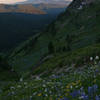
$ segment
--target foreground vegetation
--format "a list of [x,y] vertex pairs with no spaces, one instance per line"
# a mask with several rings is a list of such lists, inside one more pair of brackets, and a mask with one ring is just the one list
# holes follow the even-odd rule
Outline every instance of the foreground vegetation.
[[30,80],[23,80],[23,78],[20,79],[19,82],[13,83],[9,83],[9,85],[3,88],[1,91],[0,99],[3,100],[39,100],[92,100],[100,100],[100,85],[99,87],[100,81],[100,65],[99,56],[94,57],[96,58],[90,57],[90,63],[86,63],[83,67],[79,68],[75,68],[72,66],[70,66],[67,70],[66,68],[66,72],[62,72],[61,74],[56,74],[50,75],[50,76],[46,78],[42,78],[38,76],[34,79]]

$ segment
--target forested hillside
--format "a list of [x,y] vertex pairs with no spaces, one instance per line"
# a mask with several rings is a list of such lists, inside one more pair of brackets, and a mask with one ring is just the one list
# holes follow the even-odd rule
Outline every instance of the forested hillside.
[[[99,1],[97,0],[97,1],[92,3],[92,2],[88,4],[84,3],[82,3],[82,5],[80,0],[75,0],[67,9],[64,13],[60,14],[56,20],[49,25],[48,26],[44,31],[31,38],[31,39],[27,41],[17,48],[15,50],[10,56],[13,60],[13,65],[14,63],[15,68],[26,68],[26,70],[32,68],[40,62],[40,60],[45,58],[48,56],[53,55],[53,58],[50,59],[58,59],[60,55],[63,56],[68,55],[71,53],[72,54],[75,52],[81,53],[81,51],[87,52],[83,56],[87,55],[88,51],[83,49],[93,48],[93,50],[94,50],[95,46],[98,46],[99,44],[99,31],[100,31],[99,27],[99,23],[100,17],[98,12],[99,6]],[[92,50],[89,55],[92,55],[92,52],[95,52],[93,51]],[[66,61],[66,56],[65,58],[65,63],[68,63],[68,61]],[[56,64],[58,64],[63,61],[61,59],[61,61]],[[75,58],[76,60],[80,58],[78,56],[77,59]],[[53,65],[53,66],[56,65],[55,67],[58,65],[54,64]],[[53,52],[50,54],[51,50]],[[43,69],[43,67],[39,67],[42,69]],[[51,49],[50,51],[50,47],[52,47]],[[49,64],[47,65],[50,66]],[[79,50],[80,52],[78,52]],[[52,67],[48,67],[50,68]],[[64,61],[63,62],[64,64]]]
[[16,84],[12,83],[6,90],[4,87],[4,90],[0,96],[1,99],[12,100],[10,99],[18,100],[22,99],[31,100],[100,100],[100,85],[99,87],[100,81],[100,26],[99,28],[100,20],[100,16],[99,12],[100,8],[100,1],[98,0],[74,0],[68,7],[65,12],[60,14],[55,21],[54,21],[44,30],[35,35],[28,40],[23,43],[14,50],[11,54],[7,56],[10,66],[13,66],[13,68],[21,77],[19,82],[16,82]]

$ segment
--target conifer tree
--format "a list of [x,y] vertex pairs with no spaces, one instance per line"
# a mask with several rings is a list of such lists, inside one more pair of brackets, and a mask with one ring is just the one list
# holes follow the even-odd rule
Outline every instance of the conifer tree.
[[50,54],[55,52],[54,46],[52,42],[51,41],[48,45],[48,53]]

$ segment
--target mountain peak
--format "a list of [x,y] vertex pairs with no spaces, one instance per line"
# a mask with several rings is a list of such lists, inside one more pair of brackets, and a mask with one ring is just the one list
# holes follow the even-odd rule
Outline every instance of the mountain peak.
[[97,0],[73,0],[69,7],[67,8],[71,8],[76,9],[77,8],[78,9],[82,9],[84,5],[85,6],[95,2]]

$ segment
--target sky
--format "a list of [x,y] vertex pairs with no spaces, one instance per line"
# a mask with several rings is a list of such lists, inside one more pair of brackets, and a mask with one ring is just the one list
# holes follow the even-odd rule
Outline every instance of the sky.
[[0,0],[0,3],[5,4],[13,4],[19,2],[23,2],[28,0]]
[[72,1],[70,0],[0,0],[0,3],[5,4],[13,4],[21,2],[30,2],[30,1],[34,2],[47,1]]

